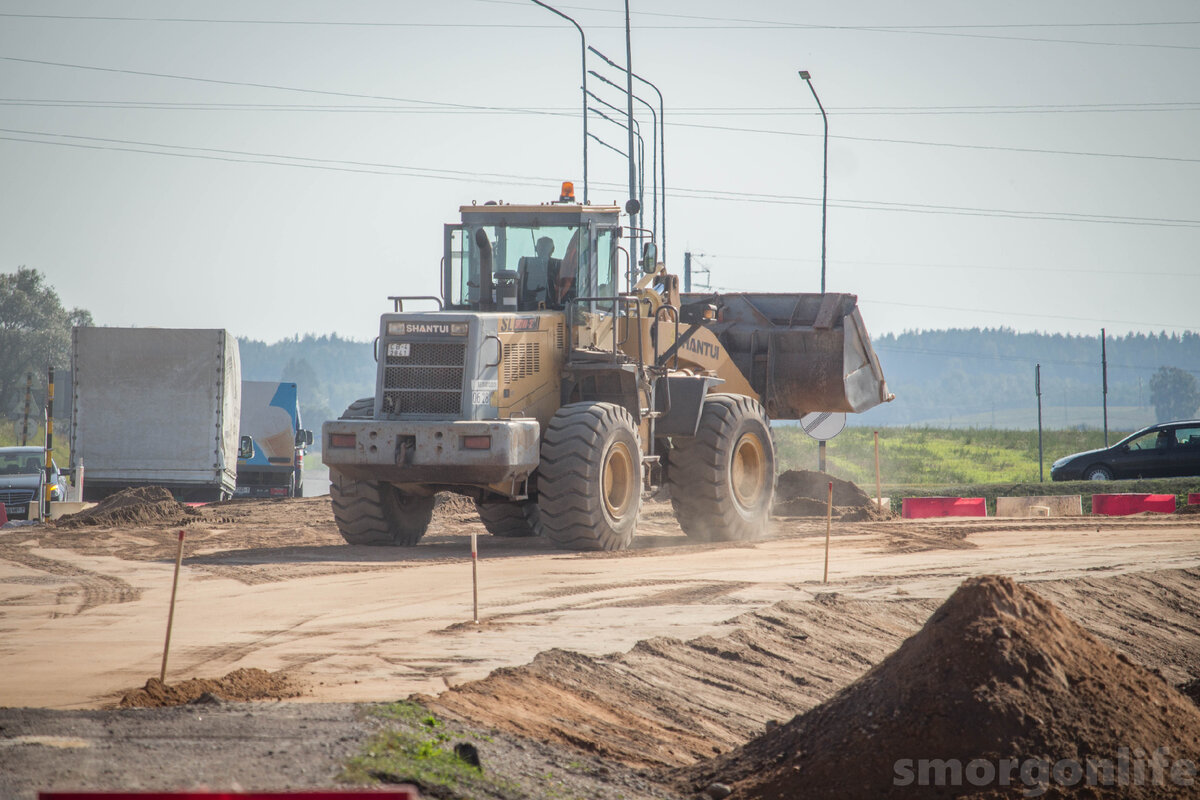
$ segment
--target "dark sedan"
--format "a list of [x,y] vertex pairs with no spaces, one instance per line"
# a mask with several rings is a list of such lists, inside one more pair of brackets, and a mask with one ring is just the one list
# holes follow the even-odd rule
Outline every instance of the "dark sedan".
[[1051,478],[1056,481],[1081,480],[1106,480],[1126,478],[1154,478],[1200,476],[1200,419],[1162,423],[1140,430],[1108,448],[1074,454],[1055,461],[1051,468]]

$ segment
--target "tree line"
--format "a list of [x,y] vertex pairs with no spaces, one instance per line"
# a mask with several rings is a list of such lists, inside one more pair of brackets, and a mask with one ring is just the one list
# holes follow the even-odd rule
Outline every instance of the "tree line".
[[[877,336],[873,342],[896,400],[863,414],[855,423],[884,426],[966,424],[976,427],[1036,427],[1029,410],[1035,405],[1035,365],[1041,365],[1041,397],[1045,409],[1091,409],[1080,422],[1056,411],[1048,413],[1047,427],[1098,427],[1101,418],[1093,411],[1104,402],[1099,331],[1093,336],[1017,332],[1008,328],[974,328],[907,332]],[[86,309],[63,307],[57,294],[37,270],[21,267],[14,273],[0,275],[0,417],[17,418],[23,405],[26,375],[33,372],[35,408],[44,403],[46,368],[68,369],[72,326],[94,324]],[[337,418],[355,399],[373,394],[376,370],[371,344],[334,335],[306,334],[271,343],[239,338],[243,379],[297,382],[304,425],[317,431],[324,420]],[[1108,367],[1107,402],[1113,408],[1138,409],[1159,420],[1200,416],[1200,333],[1187,332],[1107,336],[1104,349]],[[56,416],[66,416],[67,403],[56,404]]]

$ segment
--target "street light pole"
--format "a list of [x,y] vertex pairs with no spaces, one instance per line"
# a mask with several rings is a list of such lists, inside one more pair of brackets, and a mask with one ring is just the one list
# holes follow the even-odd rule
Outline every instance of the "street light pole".
[[808,71],[800,70],[799,75],[807,84],[821,112],[824,124],[824,153],[823,176],[822,211],[821,275],[821,291],[824,295],[826,288],[826,232],[827,210],[828,160],[828,153],[829,131],[827,115],[811,81],[811,76]]
[[640,260],[640,238],[639,223],[641,208],[637,196],[637,174],[634,151],[633,108],[630,15],[629,0],[625,0],[625,36],[627,85],[626,89],[627,99],[627,109],[629,192],[630,199],[625,206],[630,215],[630,225],[633,235],[634,252],[631,257]]
[[[667,243],[666,236],[666,191],[665,168],[665,108],[662,94],[657,86],[636,73],[631,73],[632,77],[654,90],[658,98],[659,110],[658,118],[659,130],[659,148],[660,152],[659,165],[661,178],[662,206],[662,249],[660,253],[662,262],[666,262]],[[590,45],[588,49],[611,66],[620,71],[627,71],[625,67],[619,65],[594,47]]]
[[571,23],[577,30],[581,38],[581,69],[583,113],[583,204],[588,204],[588,134],[587,69],[586,58],[587,48],[586,37],[582,28],[574,19],[540,0],[531,0],[535,4],[548,10]]

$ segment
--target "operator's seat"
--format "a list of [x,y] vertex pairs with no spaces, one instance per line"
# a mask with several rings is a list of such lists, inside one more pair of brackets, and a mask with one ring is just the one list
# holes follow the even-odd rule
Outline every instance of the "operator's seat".
[[520,258],[518,264],[518,308],[522,310],[530,310],[537,309],[540,303],[547,303],[549,299],[549,271],[551,258],[546,257],[531,256]]

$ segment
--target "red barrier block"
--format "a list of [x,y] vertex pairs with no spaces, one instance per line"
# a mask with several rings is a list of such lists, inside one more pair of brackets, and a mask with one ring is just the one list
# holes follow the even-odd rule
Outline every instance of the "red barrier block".
[[1092,499],[1092,514],[1115,516],[1129,515],[1143,512],[1172,513],[1176,512],[1176,497],[1171,494],[1155,494],[1122,493],[1118,494],[1093,494]]
[[421,800],[418,791],[411,786],[401,785],[384,790],[304,790],[273,792],[188,791],[170,792],[111,792],[95,791],[65,792],[43,791],[38,794],[39,800]]
[[1187,501],[1188,505],[1195,505],[1200,504],[1200,493],[1189,493]]
[[902,498],[902,517],[907,519],[942,517],[987,517],[985,498],[937,497]]
[[6,505],[4,503],[0,503],[0,525],[5,525],[8,521],[6,509]]

